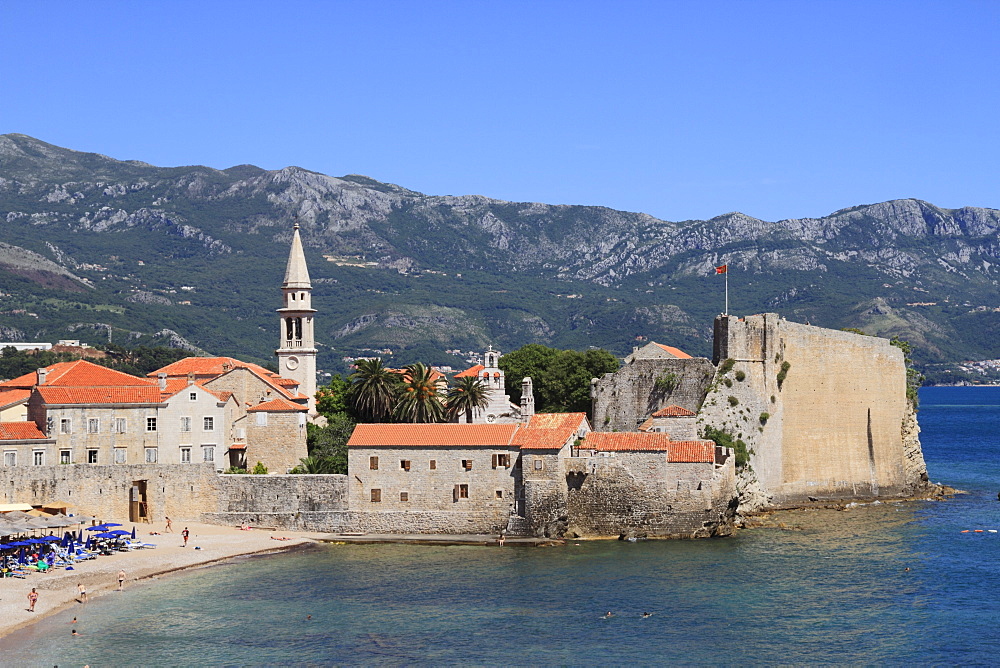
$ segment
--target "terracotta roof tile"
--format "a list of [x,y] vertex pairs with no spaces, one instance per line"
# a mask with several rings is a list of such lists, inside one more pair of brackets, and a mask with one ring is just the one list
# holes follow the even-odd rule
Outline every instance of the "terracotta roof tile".
[[655,432],[644,433],[630,432],[590,432],[580,447],[603,452],[625,452],[646,451],[666,453],[668,462],[683,463],[710,463],[715,461],[715,444],[711,441],[671,441],[668,434]]
[[652,417],[644,421],[636,430],[640,432],[645,432],[649,430],[653,425],[653,421]]
[[130,403],[153,404],[161,403],[161,396],[158,388],[154,384],[147,387],[55,387],[42,386],[38,388],[38,392],[46,404],[126,404]]
[[244,443],[235,443],[230,446],[229,450],[245,450],[246,448],[246,444]]
[[520,430],[515,438],[515,444],[522,448],[529,449],[560,449],[576,436],[580,429],[587,424],[586,413],[539,413],[532,416],[527,424]]
[[481,446],[504,447],[509,446],[518,428],[518,424],[358,424],[348,442],[348,447],[385,446],[398,446],[403,447],[424,446],[437,447],[460,446],[474,447]]
[[[57,363],[46,367],[47,371],[44,386],[143,386],[151,384],[151,381],[95,364],[85,360]],[[37,372],[31,372],[14,379],[0,383],[0,387],[17,387],[29,389],[35,386],[37,381]]]
[[652,414],[652,417],[692,417],[696,415],[696,413],[682,407],[675,405],[671,405],[657,411]]
[[15,388],[9,389],[4,389],[0,388],[0,408],[7,408],[23,402],[27,400],[31,393],[31,390],[27,389],[19,389]]
[[291,412],[308,411],[307,407],[303,405],[295,403],[279,397],[248,408],[246,412]]
[[149,373],[147,377],[155,378],[158,373],[165,373],[170,377],[185,377],[190,373],[203,377],[216,377],[223,374],[231,368],[247,368],[261,375],[274,379],[280,377],[273,372],[256,364],[246,362],[230,357],[188,357]]
[[679,349],[674,347],[654,342],[656,346],[657,346],[675,357],[682,359],[690,359],[692,356]]
[[479,377],[480,373],[486,368],[481,364],[477,364],[469,368],[456,374],[455,374],[454,378],[471,377]]
[[40,431],[34,422],[0,422],[0,440],[16,440],[47,439],[46,435]]

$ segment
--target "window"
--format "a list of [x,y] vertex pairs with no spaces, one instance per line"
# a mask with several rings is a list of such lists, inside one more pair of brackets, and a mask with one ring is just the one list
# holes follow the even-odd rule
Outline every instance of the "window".
[[190,401],[197,401],[197,393],[195,392],[191,392],[188,394],[189,400]]
[[401,469],[406,471],[410,471],[411,465],[411,461],[409,460],[400,460],[400,467]]
[[267,426],[268,422],[268,414],[265,412],[256,412],[256,426]]
[[430,460],[429,465],[429,469],[432,470],[436,470],[437,466],[436,465],[436,460]]
[[87,450],[87,464],[98,464],[98,450],[94,449]]
[[157,432],[157,417],[146,417],[146,432]]
[[381,489],[371,489],[371,503],[377,503],[381,502]]
[[33,465],[40,466],[44,464],[44,451],[37,450],[33,452]]
[[539,458],[534,459],[534,469],[537,471],[543,470],[543,460]]
[[472,460],[468,459],[461,461],[461,465],[464,470],[468,471],[472,469]]
[[379,466],[379,459],[376,455],[369,458],[370,470],[378,470]]
[[114,448],[114,462],[117,464],[123,464],[127,462],[127,452],[126,448]]
[[191,463],[191,448],[181,448],[180,453],[180,459],[181,463]]
[[456,484],[453,493],[453,497],[455,501],[462,499],[469,499],[468,484]]
[[203,418],[203,431],[214,431],[214,417],[207,416]]
[[12,451],[4,452],[4,466],[11,467],[16,466],[16,452]]
[[127,433],[127,422],[126,418],[115,418],[113,425],[113,433],[117,433],[122,434]]
[[495,498],[498,499],[502,499],[503,497],[503,490],[496,490],[495,494]]
[[64,418],[60,420],[60,433],[67,434],[71,433],[72,429],[71,428],[72,423],[71,419]]
[[157,448],[145,448],[145,463],[157,463]]
[[510,454],[494,454],[492,457],[492,466],[494,469],[502,467],[505,468],[510,468]]
[[191,432],[191,417],[180,417],[180,432]]
[[99,433],[100,422],[98,418],[89,418],[87,421],[87,433],[94,434]]
[[60,450],[60,464],[71,464],[71,450]]
[[408,502],[408,492],[404,491],[400,491],[400,501],[403,502]]
[[203,454],[203,462],[214,462],[215,458],[215,446],[202,446]]

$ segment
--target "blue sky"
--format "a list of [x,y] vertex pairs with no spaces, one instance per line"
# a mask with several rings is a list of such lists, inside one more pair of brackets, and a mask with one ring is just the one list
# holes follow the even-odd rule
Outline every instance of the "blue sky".
[[999,206],[996,162],[1000,152],[1000,3],[967,1],[615,2],[417,2],[252,2],[48,2],[0,0],[0,133],[19,132],[65,147],[166,166],[203,164],[220,169],[247,162],[271,169],[294,165],[337,176],[355,172],[431,194],[480,194],[507,200],[608,206],[674,220],[709,217],[735,210],[766,219],[825,215],[843,207],[905,197],[922,198],[943,207]]

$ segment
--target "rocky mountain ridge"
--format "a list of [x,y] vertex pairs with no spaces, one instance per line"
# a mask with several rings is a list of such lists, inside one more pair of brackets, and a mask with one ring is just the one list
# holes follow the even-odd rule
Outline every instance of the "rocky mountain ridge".
[[[145,307],[169,309],[182,300],[169,294],[181,274],[205,297],[222,275],[245,283],[248,291],[273,288],[261,273],[238,271],[249,260],[272,271],[283,261],[293,220],[300,224],[322,302],[325,292],[333,320],[325,325],[330,345],[344,353],[366,341],[405,347],[421,341],[436,345],[521,344],[541,335],[544,343],[569,346],[589,340],[623,351],[639,336],[666,338],[704,350],[709,322],[720,306],[699,293],[718,291],[710,281],[714,266],[728,263],[737,307],[748,313],[772,310],[816,324],[864,327],[873,333],[910,335],[926,360],[947,360],[973,353],[996,357],[996,344],[955,335],[971,322],[993,326],[1000,247],[1000,210],[970,207],[951,210],[913,199],[850,207],[821,218],[764,221],[734,211],[706,221],[667,222],[645,214],[594,207],[508,202],[481,196],[431,196],[359,175],[331,177],[294,166],[270,172],[247,164],[220,171],[202,166],[166,168],[63,149],[23,135],[1,135],[0,140],[0,215],[5,222],[3,241],[23,246],[49,263],[45,269],[78,286],[100,282]],[[165,323],[187,337],[187,326],[170,317]],[[247,316],[268,327],[263,309]],[[132,272],[133,259],[154,267]],[[16,272],[0,251],[0,267]],[[962,340],[957,350],[949,350],[948,340]],[[442,298],[450,290],[465,299]]]

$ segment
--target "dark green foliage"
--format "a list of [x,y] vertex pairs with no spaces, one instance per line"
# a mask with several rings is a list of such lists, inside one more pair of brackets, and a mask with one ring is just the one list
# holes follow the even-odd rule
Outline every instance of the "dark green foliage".
[[258,475],[267,475],[268,471],[267,467],[261,462],[259,460],[250,472],[251,474]]
[[328,385],[318,388],[316,395],[316,408],[318,413],[327,417],[340,413],[347,414],[351,409],[348,399],[348,393],[351,386],[340,374],[333,374]]
[[351,374],[350,379],[352,384],[348,395],[353,414],[362,422],[389,422],[402,386],[402,378],[399,374],[389,371],[383,364],[380,358],[358,360],[355,372]]
[[224,470],[224,474],[246,474],[248,473],[246,469],[236,466],[231,466]]
[[735,377],[737,381],[741,382],[745,380],[746,376],[745,372],[741,370],[737,370],[735,374]]
[[735,364],[735,360],[731,358],[728,358],[720,364],[718,371],[718,375],[724,376],[730,372]]
[[724,447],[734,449],[736,467],[741,468],[745,466],[749,463],[749,454],[745,442],[740,439],[735,439],[728,433],[722,430],[716,429],[710,426],[706,426],[703,431],[703,437],[713,441],[718,445]]
[[346,413],[337,413],[327,416],[327,425],[322,427],[312,424],[307,424],[307,449],[309,458],[315,461],[311,464],[313,470],[304,470],[301,465],[291,472],[295,473],[317,472],[319,468],[325,473],[337,473],[346,474],[348,470],[348,449],[347,444],[356,424]]
[[728,399],[730,406],[734,407],[738,405],[739,401],[737,397],[733,396],[729,396]]
[[501,357],[499,364],[505,374],[506,390],[514,403],[519,403],[521,394],[521,382],[526,375],[532,378],[537,412],[591,412],[590,379],[618,370],[619,362],[608,350],[590,349],[584,352],[572,350],[559,350],[536,344],[530,344]]
[[780,390],[784,381],[791,366],[788,361],[784,361],[781,365],[780,369],[776,377],[777,382],[779,390]]
[[912,366],[912,360],[910,356],[912,352],[912,346],[907,342],[895,336],[890,340],[891,345],[898,347],[904,353],[904,361],[906,365],[906,395],[915,410],[919,404],[919,397],[918,390],[922,385],[924,380],[924,376]]
[[759,420],[761,425],[766,425],[766,424],[770,417],[770,414],[767,412],[762,412],[761,414],[760,412]]
[[732,380],[728,378],[723,378],[723,383],[727,388],[731,388],[733,384]]
[[472,423],[475,410],[486,406],[489,402],[487,389],[478,378],[471,376],[465,376],[455,380],[454,385],[449,389],[446,400],[446,410],[449,420],[458,422],[460,417],[465,417],[467,423]]
[[399,393],[399,397],[392,413],[393,421],[398,422],[423,423],[436,423],[445,421],[445,411],[438,392],[437,384],[431,378],[432,370],[424,364],[417,362],[406,367],[406,373]]

